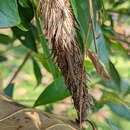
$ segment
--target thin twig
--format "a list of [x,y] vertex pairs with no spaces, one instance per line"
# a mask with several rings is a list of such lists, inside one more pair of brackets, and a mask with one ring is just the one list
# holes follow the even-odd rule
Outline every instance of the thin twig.
[[85,120],[91,125],[92,129],[92,130],[96,130],[96,128],[95,124],[90,121],[91,120]]
[[[88,50],[86,44],[89,38],[90,31],[91,27],[91,23],[92,25],[93,26],[91,17],[90,17],[88,25],[88,30],[86,36],[86,38],[84,42],[84,46],[83,50],[84,48],[83,59],[83,64],[85,59],[85,54],[86,54]],[[82,129],[82,111],[83,103],[82,99],[83,95],[83,86],[82,88],[83,84],[82,84],[81,85],[80,90],[80,130]],[[82,82],[80,83],[82,83],[84,82],[82,80],[83,80],[84,66],[82,69],[82,78],[81,80]],[[92,11],[91,10],[90,8],[90,16],[92,14],[93,15]],[[89,8],[91,5],[89,3]],[[90,0],[89,2],[91,3]],[[92,8],[93,7],[91,7],[91,8]],[[94,29],[93,28],[93,30],[94,30]],[[94,34],[94,36],[95,36],[95,35]],[[96,48],[96,47],[95,46],[95,48]]]
[[90,21],[92,25],[92,29],[94,40],[94,44],[96,53],[98,54],[98,50],[96,44],[96,36],[95,32],[94,19],[93,21],[94,15],[93,17],[94,12],[93,14],[92,0],[88,0],[89,11],[90,15]]
[[3,55],[9,51],[16,48],[20,46],[21,45],[13,46],[12,45],[10,46],[3,51],[0,52],[0,55]]
[[[83,77],[84,73],[83,75],[84,71],[84,66],[82,69],[82,75],[81,84],[82,82],[80,89],[80,129],[82,129],[82,109],[83,103],[82,99],[83,95],[83,86],[82,88],[83,84]],[[84,64],[85,56],[85,55],[88,51],[86,44],[89,37],[91,25],[90,21],[89,21],[87,34],[86,35],[86,39],[83,44],[84,44],[83,48],[84,46],[83,50],[84,48],[83,58],[83,62]]]
[[29,52],[28,52],[20,66],[19,66],[10,80],[7,86],[11,84],[15,79],[25,64],[30,57],[32,53],[31,51]]
[[[89,37],[91,25],[92,23],[92,28],[94,40],[95,50],[97,54],[98,52],[96,45],[96,40],[95,31],[93,18],[93,14],[92,1],[90,0],[88,0],[89,4],[88,2],[89,6],[90,18],[88,26],[88,30],[86,35],[86,39],[84,43],[84,48],[83,63],[84,63],[86,51],[88,50],[86,46],[85,45]],[[81,81],[80,94],[80,130],[82,129],[82,114],[83,100],[82,102],[83,94],[83,84],[82,86],[83,80],[82,82],[83,79],[84,67],[82,69],[82,81],[81,79],[82,83]]]
[[88,42],[90,32],[91,26],[90,20],[89,19],[88,30],[86,35],[86,39],[84,43],[84,57],[85,59],[85,54],[87,54],[88,50],[87,45],[86,47],[87,40]]

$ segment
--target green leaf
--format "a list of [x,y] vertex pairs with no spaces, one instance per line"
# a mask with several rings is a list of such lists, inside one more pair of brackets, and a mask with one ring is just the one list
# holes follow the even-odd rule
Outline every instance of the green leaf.
[[51,113],[54,109],[52,104],[50,104],[46,106],[44,111],[47,112]]
[[19,2],[22,7],[29,8],[30,7],[29,3],[30,5],[30,1],[28,0],[19,0]]
[[90,82],[86,83],[89,85],[87,86],[96,87],[95,85],[99,83],[104,79],[95,72],[93,72],[89,74],[91,78],[90,81]]
[[127,104],[123,101],[124,100],[120,98],[116,93],[103,90],[103,94],[99,102],[104,103],[111,103],[116,104],[125,105]]
[[115,124],[112,120],[108,119],[106,119],[106,121],[108,124],[111,130],[120,130],[122,129],[118,126],[120,125]]
[[101,104],[99,103],[94,99],[93,98],[94,104],[92,108],[92,112],[96,113],[97,112],[101,110],[99,109],[102,109],[104,105],[105,104]]
[[[71,0],[71,3],[75,17],[80,27],[80,32],[79,32],[82,37],[83,41],[87,40],[86,39],[86,35],[88,30],[89,18],[90,15],[89,14],[88,0],[77,0],[79,1],[75,0]],[[87,43],[88,48],[91,42],[93,37],[92,31],[91,29],[89,36],[89,38],[87,42]],[[94,24],[96,21],[96,14],[95,1],[93,1],[93,5],[94,19]]]
[[34,8],[38,7],[39,3],[39,0],[30,0],[32,4],[34,7]]
[[104,5],[104,1],[102,0],[95,0],[96,2],[98,13],[102,18],[102,23],[104,23],[107,19],[107,15],[108,15],[106,11],[105,10]]
[[14,85],[15,84],[9,84],[4,90],[5,95],[10,96],[8,97],[13,97]]
[[47,70],[48,72],[53,73],[51,74],[55,77],[53,78],[58,78],[60,74],[59,75],[59,71],[53,62],[52,59],[51,60],[49,56],[48,58],[44,56],[44,54],[39,53],[35,55],[37,58],[41,63]]
[[128,81],[124,79],[121,79],[121,94],[125,96],[130,93],[130,85]]
[[30,3],[35,7],[37,7],[39,3],[39,0],[19,0],[19,2],[21,6],[26,8],[30,7]]
[[9,44],[13,42],[11,38],[7,35],[3,34],[0,34],[0,44],[8,45]]
[[120,76],[114,65],[111,61],[109,61],[109,65],[110,69],[109,67],[109,73],[111,78],[115,84],[115,88],[117,86],[119,89],[117,90],[120,90],[120,84],[121,81]]
[[71,0],[72,7],[76,18],[80,26],[82,35],[84,40],[85,40],[86,34],[88,29],[86,28],[88,28],[89,20],[89,11],[88,4],[88,0],[81,0],[77,1],[75,0]]
[[[104,65],[108,68],[109,68],[109,59],[108,54],[109,56],[108,52],[105,39],[104,38],[103,34],[99,25],[97,23],[96,29],[96,33],[97,37],[96,44],[98,50],[98,54],[99,58]],[[90,48],[92,51],[95,51],[94,41],[93,43],[92,41]]]
[[[31,23],[30,23],[34,16],[34,12],[31,4],[29,0],[22,0],[18,2],[21,4],[18,4],[18,8],[21,21],[21,23],[17,26],[24,31],[25,31],[29,30]],[[26,3],[26,7],[25,5]]]
[[43,53],[42,54],[38,54],[37,57],[38,57],[40,61],[43,65],[49,72],[53,74],[54,79],[58,78],[60,75],[59,71],[56,66],[51,56],[50,50],[48,46],[48,44],[42,31],[42,28],[41,28],[39,19],[36,12],[35,11],[35,16],[37,25],[37,29],[38,35],[39,36],[38,39],[41,44],[43,51]]
[[129,108],[122,105],[116,104],[108,103],[108,105],[114,113],[118,115],[122,118],[129,120],[130,120],[130,109]]
[[70,96],[70,95],[64,83],[64,81],[63,77],[61,77],[57,79],[52,82],[41,94],[36,101],[34,105],[35,106],[43,105],[56,102],[57,101],[61,100],[69,96]]
[[97,3],[98,10],[104,9],[104,7],[103,0],[96,0],[96,5]]
[[[126,93],[124,95],[126,96],[127,95],[130,94],[130,85],[128,86],[128,89],[126,88],[127,90]],[[125,87],[126,87],[126,86]]]
[[6,27],[15,26],[19,24],[20,23],[20,19],[17,6],[17,1],[15,0],[0,0],[0,27]]
[[[98,51],[99,58],[101,61],[105,66],[108,71],[109,71],[110,77],[111,80],[109,81],[105,81],[105,85],[107,83],[109,87],[117,89],[119,92],[120,90],[120,77],[115,67],[109,59],[109,55],[106,42],[104,38],[103,34],[99,25],[97,24],[96,28],[96,32],[97,38],[96,43]],[[93,51],[95,51],[94,42],[93,44],[92,42],[90,50],[91,49]],[[109,85],[111,84],[112,86]]]
[[4,62],[8,60],[7,59],[5,56],[0,55],[0,62]]
[[109,60],[109,67],[108,71],[110,76],[110,80],[106,81],[102,81],[102,84],[106,87],[113,89],[115,91],[117,91],[121,93],[122,90],[121,89],[122,85],[121,87],[121,78],[113,63]]
[[36,42],[34,41],[36,41],[34,33],[36,30],[37,29],[33,26],[31,26],[29,30],[29,31],[26,32],[21,30],[17,27],[13,27],[12,30],[15,38],[20,40],[23,45],[32,50],[36,52],[37,50],[36,46]]
[[[128,50],[127,50],[121,45],[121,43],[115,42],[114,43],[111,42],[113,44],[111,45],[111,49],[117,52],[116,53],[118,53],[119,55],[126,57],[126,58],[129,58],[129,56],[128,56]],[[110,41],[109,41],[110,42]]]
[[84,63],[85,67],[88,73],[89,72],[94,72],[95,70],[94,66],[90,60],[85,60]]
[[32,57],[33,66],[33,70],[37,81],[37,85],[36,85],[37,87],[40,83],[41,85],[42,75],[41,70],[39,65],[35,59],[33,58]]

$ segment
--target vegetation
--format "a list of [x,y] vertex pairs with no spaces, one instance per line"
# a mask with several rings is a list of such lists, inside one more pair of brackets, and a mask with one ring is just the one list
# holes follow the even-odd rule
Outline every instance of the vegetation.
[[[93,104],[90,109],[88,119],[92,121],[99,130],[130,130],[130,101],[129,103],[130,95],[130,80],[129,82],[130,74],[129,48],[130,36],[130,18],[129,20],[130,12],[130,4],[129,0],[71,0],[71,6],[78,25],[77,30],[77,41],[78,41],[81,53],[84,57],[84,65],[88,80],[86,80],[86,85],[88,86],[89,92],[93,99]],[[39,1],[35,0],[1,0],[0,3],[0,75],[0,87],[3,87],[5,94],[20,102],[29,106],[39,107],[45,111],[53,112],[53,109],[64,99],[71,95],[67,89],[67,87],[64,82],[64,74],[62,75],[56,61],[52,56],[52,48],[48,42],[47,38],[43,34],[41,25],[44,25],[44,18],[42,21],[39,14]],[[76,118],[76,113],[71,106],[63,114],[71,117]],[[86,129],[90,129],[92,128],[87,126]]]

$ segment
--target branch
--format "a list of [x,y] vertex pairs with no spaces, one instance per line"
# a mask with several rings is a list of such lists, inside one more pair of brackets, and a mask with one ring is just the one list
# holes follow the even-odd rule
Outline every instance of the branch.
[[25,64],[30,57],[32,53],[31,51],[29,52],[28,52],[20,66],[19,66],[14,74],[10,80],[7,86],[11,84],[15,79]]

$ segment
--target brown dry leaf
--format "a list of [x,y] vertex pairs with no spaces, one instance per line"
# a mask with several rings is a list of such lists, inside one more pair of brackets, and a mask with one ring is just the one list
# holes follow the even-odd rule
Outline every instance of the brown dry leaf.
[[55,115],[47,113],[44,112],[33,108],[29,108],[22,105],[0,94],[0,130],[62,130],[79,130],[79,129],[75,123],[72,123],[72,121],[58,117]]
[[97,73],[104,77],[104,79],[109,80],[110,78],[108,74],[105,70],[103,66],[100,62],[99,59],[95,53],[88,51],[88,55],[96,69]]

